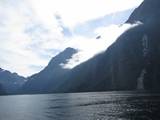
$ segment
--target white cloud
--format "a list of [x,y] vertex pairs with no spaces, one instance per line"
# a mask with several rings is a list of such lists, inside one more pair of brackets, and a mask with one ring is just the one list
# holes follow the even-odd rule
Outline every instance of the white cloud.
[[[114,13],[119,11],[123,11],[132,8],[136,7],[144,0],[118,0],[120,1],[114,0],[30,0],[30,1],[34,7],[34,9],[41,19],[48,23],[51,27],[52,25],[49,23],[53,23],[53,21],[52,16],[55,14],[59,14],[62,18],[64,22],[65,25],[72,28],[74,26],[80,23],[82,23],[89,20],[104,16],[104,15]],[[51,21],[52,19],[52,22]]]
[[70,69],[86,61],[91,58],[97,54],[98,54],[104,51],[123,33],[127,30],[132,28],[138,25],[140,25],[143,23],[137,22],[134,24],[125,24],[120,26],[116,25],[111,25],[107,27],[103,27],[99,28],[95,31],[97,34],[102,36],[98,39],[88,39],[81,37],[77,37],[72,39],[74,40],[70,41],[70,45],[68,46],[71,46],[77,49],[79,49],[79,52],[73,55],[71,59],[70,58],[66,64],[62,64],[60,65],[64,68],[68,68]]
[[[118,3],[117,0],[22,0],[0,0],[0,16],[1,17],[0,24],[0,57],[1,55],[0,62],[1,62],[0,67],[7,69],[13,72],[17,72],[22,75],[27,76],[39,71],[40,71],[29,66],[40,66],[45,67],[50,59],[60,51],[61,51],[67,47],[72,47],[77,48],[81,50],[77,55],[73,56],[74,58],[81,57],[79,63],[84,61],[88,59],[97,53],[97,52],[102,51],[113,42],[112,40],[104,41],[106,40],[89,39],[83,36],[76,36],[72,32],[73,36],[71,38],[67,38],[63,35],[62,31],[62,27],[59,23],[55,17],[55,15],[59,14],[65,26],[72,30],[75,28],[73,27],[89,20],[95,19],[108,14],[133,8],[139,5],[143,0],[121,0]],[[105,27],[103,28],[99,28],[94,32],[98,34],[103,34],[103,31],[107,31]],[[108,33],[112,29],[117,30],[118,34],[119,32],[116,26],[112,25],[108,28],[107,27]],[[113,34],[112,38],[114,38],[117,34]]]
[[[27,2],[22,2],[18,1],[17,5],[13,6],[9,1],[7,2],[3,2],[3,5],[0,5],[0,16],[5,20],[1,21],[0,20],[1,25],[3,21],[3,25],[0,26],[0,43],[1,41],[0,48],[0,55],[2,56],[0,59],[1,62],[0,67],[7,69],[13,72],[18,72],[19,74],[27,76],[39,71],[40,70],[35,70],[29,66],[35,65],[33,66],[41,66],[45,67],[48,63],[48,59],[42,58],[41,55],[48,55],[48,58],[51,58],[54,54],[55,53],[50,53],[45,51],[52,49],[60,49],[61,42],[64,41],[63,36],[60,30],[59,29],[58,24],[55,24],[56,28],[55,29],[51,29],[41,22],[36,15],[32,9],[29,9]],[[34,27],[38,24],[38,25],[41,25],[37,27]],[[45,32],[44,31],[45,29],[49,31]],[[28,30],[29,33],[25,32]],[[29,28],[33,28],[32,30]]]

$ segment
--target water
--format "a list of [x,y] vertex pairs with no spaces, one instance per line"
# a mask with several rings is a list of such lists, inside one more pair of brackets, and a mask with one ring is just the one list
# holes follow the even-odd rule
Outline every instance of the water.
[[86,93],[58,94],[36,95],[26,95],[4,96],[0,96],[0,120],[160,120],[160,95],[158,94],[137,93],[129,92],[96,92],[94,93]]

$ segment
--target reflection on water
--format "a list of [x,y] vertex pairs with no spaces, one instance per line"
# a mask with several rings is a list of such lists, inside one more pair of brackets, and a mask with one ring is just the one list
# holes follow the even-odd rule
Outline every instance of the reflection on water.
[[5,96],[0,96],[0,120],[160,120],[160,95],[158,94],[137,93],[129,92],[98,92],[96,93],[81,93],[63,94],[59,94],[37,95],[27,95]]

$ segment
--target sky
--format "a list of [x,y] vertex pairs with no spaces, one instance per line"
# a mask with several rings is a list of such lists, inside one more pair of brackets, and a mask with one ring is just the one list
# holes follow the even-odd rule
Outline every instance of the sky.
[[[117,39],[119,35],[132,26],[128,24],[122,25],[128,18],[135,8],[141,4],[143,0],[77,0],[0,0],[0,63],[0,67],[4,69],[8,70],[12,72],[16,72],[21,75],[25,76],[29,76],[42,70],[54,56],[68,47],[72,47],[79,50],[68,63],[67,65],[63,65],[64,68],[72,68],[77,65],[87,60],[92,57],[98,53],[103,51]],[[80,59],[79,62],[75,63],[76,59]],[[98,39],[95,38],[100,35],[101,37]]]

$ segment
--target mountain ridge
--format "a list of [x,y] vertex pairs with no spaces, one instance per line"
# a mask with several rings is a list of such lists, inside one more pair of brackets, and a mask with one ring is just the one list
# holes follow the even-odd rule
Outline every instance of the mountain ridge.
[[57,86],[55,85],[62,81],[58,81],[58,79],[59,79],[69,71],[69,69],[64,68],[60,65],[63,64],[67,64],[69,58],[70,60],[71,58],[74,54],[78,52],[79,51],[73,48],[68,47],[63,51],[51,59],[47,66],[41,71],[40,72],[29,77],[28,76],[28,80],[22,88],[22,92],[28,93],[46,93],[50,92],[50,87],[53,86]]
[[3,89],[6,93],[11,94],[17,93],[17,92],[21,87],[27,80],[25,77],[21,76],[16,73],[11,73],[10,71],[2,69],[1,67],[0,70],[0,83],[3,88]]

